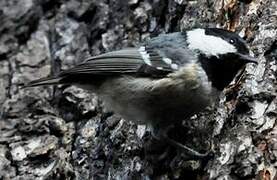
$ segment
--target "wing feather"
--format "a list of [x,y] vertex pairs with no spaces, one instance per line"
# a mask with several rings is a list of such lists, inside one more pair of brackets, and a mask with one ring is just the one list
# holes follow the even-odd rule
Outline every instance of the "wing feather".
[[181,33],[173,33],[159,36],[148,41],[142,46],[138,48],[128,48],[116,51],[105,53],[94,57],[90,57],[83,62],[74,67],[67,70],[63,70],[60,74],[47,78],[34,81],[28,84],[30,86],[34,86],[46,84],[70,84],[83,81],[88,82],[95,81],[104,79],[108,76],[118,76],[126,74],[133,76],[153,77],[157,77],[161,78],[168,75],[168,74],[178,70],[183,65],[188,62],[195,59],[197,60],[193,53],[186,49],[186,44],[184,44],[185,40]]
[[140,52],[137,48],[129,48],[121,50],[110,52],[96,56],[88,58],[82,63],[70,69],[64,71],[59,75],[64,76],[78,74],[93,74],[100,75],[123,74],[130,74],[148,76],[157,76],[161,75],[163,76],[168,73],[172,71],[169,65],[164,62],[159,54],[153,50],[147,51],[150,59],[151,65],[147,64],[144,58]]

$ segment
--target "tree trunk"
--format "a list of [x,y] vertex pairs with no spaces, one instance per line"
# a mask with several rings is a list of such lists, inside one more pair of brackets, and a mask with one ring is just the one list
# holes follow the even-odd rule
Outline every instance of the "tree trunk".
[[[201,0],[197,1],[173,0],[45,0],[1,0],[0,5],[0,123],[0,179],[148,179],[259,179],[264,180],[277,179],[277,97],[277,60],[277,4],[276,0]],[[55,74],[78,63],[90,55],[96,55],[104,52],[137,45],[144,40],[162,33],[181,31],[196,27],[220,27],[236,32],[246,39],[254,56],[258,58],[259,65],[248,65],[236,80],[222,94],[219,104],[215,107],[184,121],[184,126],[177,138],[188,146],[202,152],[212,149],[214,156],[206,159],[194,160],[174,149],[151,139],[148,129],[142,125],[138,126],[105,110],[97,96],[75,87],[41,87],[25,89],[19,88],[26,82],[51,74]]]

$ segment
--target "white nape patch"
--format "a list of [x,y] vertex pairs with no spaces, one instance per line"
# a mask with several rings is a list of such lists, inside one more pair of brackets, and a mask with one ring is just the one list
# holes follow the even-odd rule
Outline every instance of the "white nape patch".
[[237,50],[235,46],[222,39],[222,38],[211,35],[206,35],[204,29],[196,29],[187,32],[187,41],[189,45],[187,46],[191,49],[199,50],[200,51],[205,54],[209,56],[214,55],[212,56],[217,56],[221,54],[232,53],[237,52]]
[[176,70],[180,67],[176,64],[175,63],[171,64],[171,68]]
[[172,64],[172,60],[168,58],[163,58],[162,60],[167,64],[171,65]]
[[145,47],[143,46],[141,46],[138,50],[141,55],[143,60],[146,64],[151,66],[152,64],[150,58],[150,56],[147,52]]
[[159,70],[163,70],[163,67],[155,67]]

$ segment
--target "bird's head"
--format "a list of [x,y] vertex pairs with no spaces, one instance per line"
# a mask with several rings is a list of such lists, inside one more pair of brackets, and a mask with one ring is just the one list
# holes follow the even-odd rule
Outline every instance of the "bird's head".
[[209,78],[212,82],[213,86],[222,91],[234,78],[240,69],[241,69],[248,63],[258,63],[255,59],[249,55],[249,50],[244,40],[239,36],[236,33],[221,29],[215,28],[208,28],[204,29],[196,29],[187,31],[186,35],[187,39],[188,47],[198,53],[199,60],[203,68],[206,72]]

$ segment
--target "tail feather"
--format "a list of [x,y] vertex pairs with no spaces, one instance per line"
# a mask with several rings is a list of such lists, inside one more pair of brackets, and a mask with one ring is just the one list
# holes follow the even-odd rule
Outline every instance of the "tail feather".
[[46,85],[54,85],[62,83],[60,82],[62,78],[60,77],[44,77],[46,78],[41,78],[30,82],[23,86],[22,88],[32,87]]

